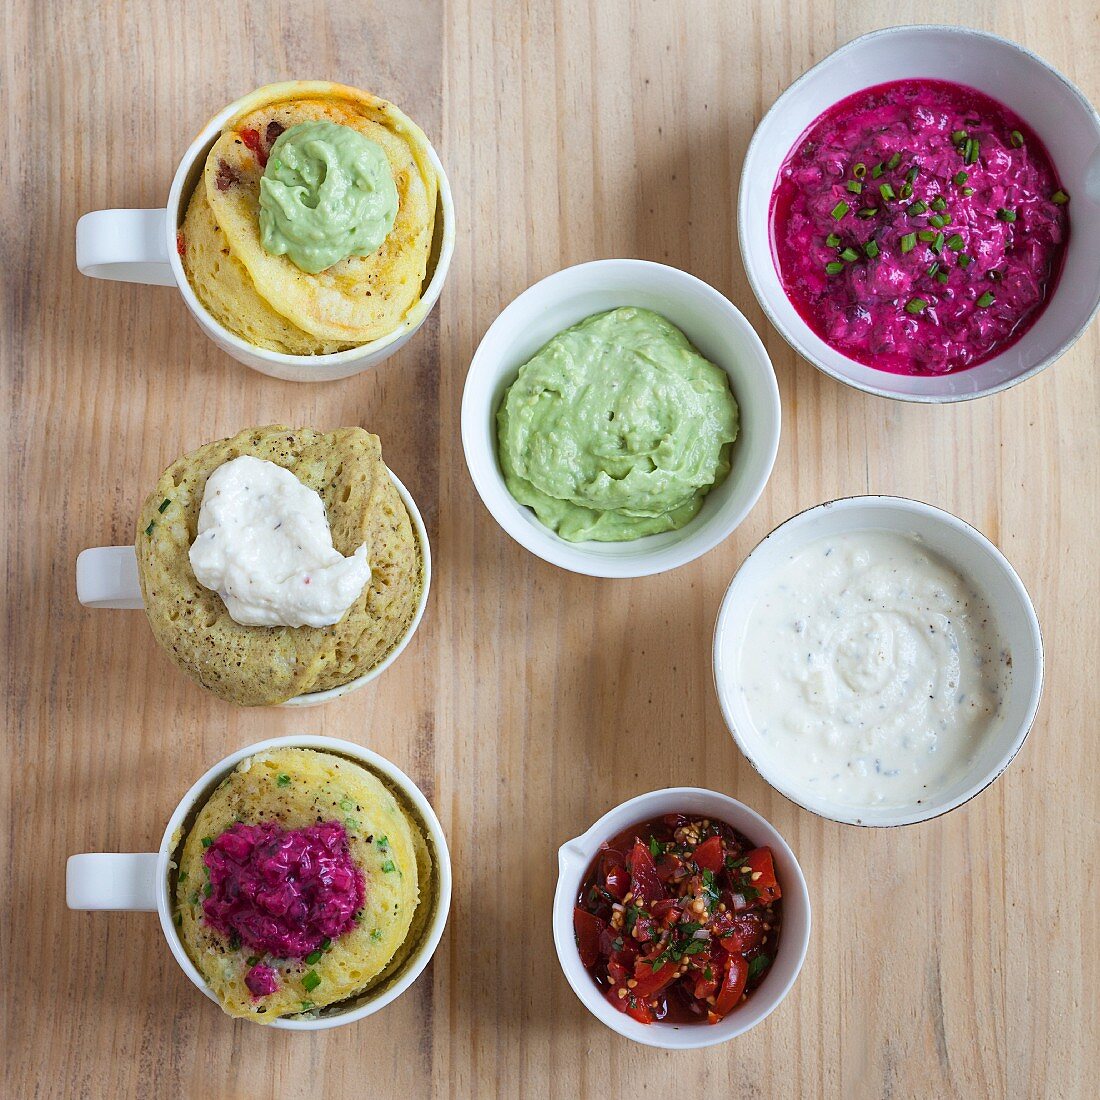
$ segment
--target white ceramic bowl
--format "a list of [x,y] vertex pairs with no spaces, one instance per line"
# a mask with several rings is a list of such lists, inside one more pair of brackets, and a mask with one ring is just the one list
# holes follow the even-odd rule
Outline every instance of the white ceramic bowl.
[[[136,556],[133,546],[88,548],[78,555],[76,566],[77,597],[82,606],[103,609],[141,609],[143,605],[138,575]],[[384,659],[363,675],[345,684],[327,690],[302,694],[276,705],[288,708],[302,708],[320,705],[355,691],[376,679],[394,663],[408,645],[421,622],[427,603],[431,579],[431,552],[426,527],[415,501],[402,482],[386,468],[407,510],[422,552],[423,584],[414,614],[405,633]]]
[[77,910],[157,911],[162,933],[178,964],[195,986],[216,1003],[216,998],[186,953],[173,919],[170,879],[173,857],[185,837],[188,819],[220,782],[240,761],[259,752],[291,747],[309,748],[344,756],[369,768],[396,788],[410,802],[427,834],[437,878],[430,904],[434,907],[418,944],[398,971],[375,989],[341,1009],[322,1010],[315,1016],[278,1019],[265,1026],[292,1031],[316,1031],[351,1023],[378,1012],[405,991],[426,967],[440,942],[449,912],[452,885],[450,857],[443,830],[429,802],[410,778],[390,761],[352,742],[328,737],[297,735],[266,740],[240,749],[209,769],[185,794],[168,823],[156,853],[88,853],[69,857],[66,873],[67,907]]
[[[720,543],[741,523],[761,494],[775,461],[780,433],[780,398],[772,366],[764,346],[744,316],[720,293],[692,275],[675,268],[643,260],[613,259],[595,261],[564,269],[535,284],[508,305],[486,332],[472,361],[465,384],[461,420],[464,451],[473,482],[488,510],[507,533],[532,553],[566,570],[597,577],[637,577],[663,572],[694,560]],[[520,367],[555,334],[596,313],[623,306],[645,307],[659,313],[683,331],[699,352],[729,373],[732,391],[740,408],[740,431],[733,447],[731,472],[724,482],[708,494],[699,513],[683,528],[623,543],[567,542],[541,523],[532,510],[516,502],[507,489],[497,456],[496,412]]]
[[[209,338],[229,355],[260,373],[284,380],[316,382],[343,379],[375,367],[407,343],[420,328],[440,297],[452,258],[455,240],[454,205],[449,181],[435,149],[428,145],[428,156],[438,176],[439,187],[434,234],[421,297],[396,329],[370,342],[338,353],[310,356],[290,355],[255,346],[228,330],[210,314],[196,296],[187,277],[176,245],[177,233],[209,151],[230,119],[254,98],[254,92],[224,108],[208,122],[185,153],[173,178],[166,209],[96,211],[83,215],[77,224],[76,253],[78,270],[91,277],[111,280],[176,286],[198,324]],[[290,82],[287,89],[297,84],[304,94],[316,86],[316,82]],[[270,85],[272,93],[280,86]]]
[[[559,851],[559,875],[553,905],[553,929],[556,951],[567,980],[585,1007],[610,1029],[640,1044],[667,1049],[696,1049],[724,1042],[744,1033],[767,1017],[789,993],[800,971],[808,949],[811,923],[810,901],[805,879],[793,852],[775,828],[755,811],[727,795],[701,788],[683,787],[653,791],[636,797],[609,811],[581,836],[564,844]],[[678,813],[706,816],[729,824],[757,845],[771,847],[777,879],[782,891],[782,924],[777,955],[763,981],[748,999],[717,1024],[642,1024],[611,1006],[580,960],[574,933],[573,910],[585,873],[603,843],[629,827],[664,814]]]
[[[1023,583],[1003,554],[977,530],[949,513],[912,499],[882,496],[844,498],[819,505],[789,519],[762,540],[738,569],[723,599],[716,624],[713,646],[714,680],[723,716],[738,746],[764,779],[783,795],[817,815],[843,823],[868,826],[906,825],[928,820],[960,806],[991,784],[1010,764],[1030,731],[1039,705],[1044,673],[1042,637],[1033,605]],[[1008,692],[970,767],[946,788],[930,791],[917,804],[887,808],[854,808],[793,784],[777,770],[764,752],[739,682],[740,653],[745,644],[749,615],[768,576],[809,542],[840,533],[874,529],[919,536],[924,545],[947,561],[989,605],[1003,644],[1013,659]]]
[[[997,35],[949,26],[907,26],[873,32],[847,44],[804,74],[781,95],[756,129],[744,161],[738,207],[738,234],[743,260],[753,291],[772,324],[798,353],[828,375],[865,392],[905,400],[937,403],[975,398],[1001,391],[1039,372],[1066,352],[1084,331],[1100,305],[1100,116],[1074,85],[1030,51]],[[969,85],[1006,104],[1035,128],[1051,154],[1063,188],[1070,194],[1070,237],[1061,278],[1045,310],[1020,340],[992,359],[966,371],[938,377],[903,376],[880,371],[847,358],[816,335],[796,311],[784,291],[775,267],[770,238],[770,200],[781,164],[804,131],[829,107],[866,87],[907,78],[935,78]]]

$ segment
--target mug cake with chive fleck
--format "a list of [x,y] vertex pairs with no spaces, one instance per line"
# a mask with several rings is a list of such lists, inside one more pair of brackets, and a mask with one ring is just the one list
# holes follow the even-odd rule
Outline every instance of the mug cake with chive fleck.
[[227,1014],[267,1024],[278,1018],[341,1007],[384,986],[414,949],[428,921],[435,884],[433,862],[425,832],[410,805],[368,768],[337,755],[306,748],[287,748],[257,754],[239,763],[197,812],[178,853],[174,918],[187,953]]

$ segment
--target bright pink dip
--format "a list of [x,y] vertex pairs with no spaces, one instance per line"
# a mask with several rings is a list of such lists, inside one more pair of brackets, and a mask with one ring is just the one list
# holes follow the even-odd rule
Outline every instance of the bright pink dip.
[[[930,375],[969,369],[1006,349],[1037,319],[1057,281],[1069,232],[1065,202],[1051,158],[1035,133],[1015,113],[975,89],[936,80],[909,80],[875,86],[839,102],[817,119],[796,143],[781,168],[771,201],[772,252],[784,289],[801,317],[828,344],[853,360],[892,373]],[[922,232],[933,240],[909,238]]]
[[[351,859],[345,827],[336,821],[288,830],[271,821],[254,826],[238,822],[214,839],[202,856],[210,877],[211,894],[202,902],[206,923],[227,937],[236,934],[250,949],[279,958],[302,958],[320,947],[326,939],[333,939],[350,929],[366,895],[363,875]],[[255,974],[255,984],[269,985],[265,974]],[[270,969],[256,966],[252,972]]]

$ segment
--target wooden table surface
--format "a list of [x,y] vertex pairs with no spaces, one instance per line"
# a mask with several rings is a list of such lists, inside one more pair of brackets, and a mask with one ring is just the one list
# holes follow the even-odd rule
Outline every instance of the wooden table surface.
[[[6,432],[3,623],[7,762],[2,804],[4,1097],[583,1097],[1080,1097],[1096,1095],[1100,923],[1097,918],[1098,504],[1098,325],[1053,369],[997,398],[926,408],[859,395],[801,362],[763,319],[740,267],[733,218],[740,163],[755,123],[788,82],[847,39],[890,23],[956,20],[950,2],[618,3],[245,3],[10,0],[2,38],[3,360]],[[1046,631],[1048,680],[1038,723],[1014,766],[986,793],[948,817],[906,830],[866,831],[823,822],[774,794],[735,749],[716,705],[709,664],[711,630],[723,588],[752,545],[778,521],[826,498],[871,491],[916,496],[966,517],[1002,547],[1029,587]],[[784,433],[773,477],[751,516],[719,549],[670,575],[618,583],[574,576],[537,560],[503,534],[477,499],[462,459],[457,414],[468,360],[495,314],[528,284],[568,263],[632,255],[683,266],[729,295],[764,337],[783,392]],[[376,91],[407,109],[436,143],[451,176],[460,223],[453,267],[440,306],[413,342],[374,373],[318,387],[277,382],[234,363],[205,339],[173,290],[84,280],[74,268],[74,222],[87,209],[161,205],[180,153],[210,114],[255,85],[295,77],[332,77]],[[64,858],[80,850],[151,851],[183,790],[223,754],[266,736],[302,731],[344,736],[374,748],[411,773],[435,805],[452,845],[455,891],[449,926],[432,966],[393,1007],[353,1027],[300,1036],[231,1021],[197,993],[166,950],[152,915],[68,913],[64,903]],[[375,685],[317,711],[238,710],[200,691],[158,650],[140,613],[82,610],[74,595],[74,560],[82,547],[130,542],[139,503],[165,464],[204,441],[267,422],[371,428],[427,517],[437,566],[427,616],[409,650]],[[650,788],[700,784],[738,796],[775,822],[802,860],[816,914],[808,961],[790,997],[767,1022],[736,1042],[693,1055],[640,1049],[600,1026],[571,993],[553,953],[549,915],[558,846],[619,801]],[[1056,4],[973,2],[964,17],[1030,46],[1100,101],[1100,11],[1088,0]]]

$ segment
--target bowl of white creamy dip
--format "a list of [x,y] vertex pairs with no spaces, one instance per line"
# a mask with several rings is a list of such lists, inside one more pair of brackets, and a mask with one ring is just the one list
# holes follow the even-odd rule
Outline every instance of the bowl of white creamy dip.
[[805,809],[838,822],[869,826],[895,826],[928,820],[965,803],[1000,775],[1018,752],[1036,716],[1043,680],[1043,650],[1039,625],[1030,597],[1012,566],[988,539],[956,516],[918,501],[868,495],[831,501],[800,513],[779,526],[754,549],[733,578],[720,609],[714,636],[714,680],[724,717],[741,751],[772,786]]

